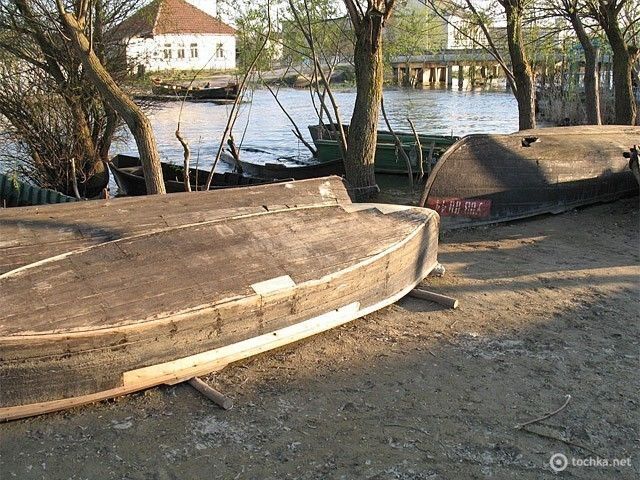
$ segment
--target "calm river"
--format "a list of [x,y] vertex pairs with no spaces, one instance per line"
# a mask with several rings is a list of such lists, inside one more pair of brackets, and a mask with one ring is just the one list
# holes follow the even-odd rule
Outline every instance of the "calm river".
[[[512,94],[502,91],[478,91],[393,89],[385,91],[385,105],[392,128],[409,132],[410,127],[406,119],[411,118],[420,133],[465,135],[471,133],[506,133],[518,130],[517,105]],[[259,149],[270,153],[260,154],[245,151],[243,158],[256,161],[295,156],[308,157],[308,150],[292,135],[290,123],[267,90],[255,90],[253,100],[242,105],[240,114],[234,130],[235,142],[245,148]],[[182,133],[192,146],[192,166],[198,158],[199,166],[210,166],[215,156],[227,119],[230,106],[207,103],[192,103],[186,102],[182,114]],[[168,102],[150,114],[163,160],[180,163],[182,159],[182,149],[174,135],[180,109],[180,102]],[[310,140],[307,125],[318,122],[307,90],[280,89],[279,98],[306,137]],[[355,90],[348,89],[335,92],[343,122],[349,122],[355,98]],[[112,153],[136,153],[134,142],[130,139],[113,145]],[[223,170],[227,167],[221,162],[218,169]],[[386,130],[381,117],[380,128]]]

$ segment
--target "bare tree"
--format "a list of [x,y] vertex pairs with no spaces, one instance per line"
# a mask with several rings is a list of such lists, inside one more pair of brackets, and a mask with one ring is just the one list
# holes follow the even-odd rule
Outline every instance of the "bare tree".
[[[71,194],[74,178],[79,185],[82,196],[92,196],[105,186],[108,179],[108,151],[119,123],[117,115],[98,95],[82,69],[80,60],[65,44],[56,19],[51,16],[51,3],[38,0],[17,0],[13,2],[0,2],[0,54],[2,61],[0,72],[0,113],[5,117],[4,136],[17,150],[6,156],[15,157],[15,169],[36,184]],[[120,79],[126,74],[126,62],[117,55],[106,56],[105,51],[113,46],[107,31],[136,8],[138,1],[106,0],[106,6],[101,0],[96,2],[92,32],[95,49],[111,73]],[[77,169],[77,178],[71,175],[72,160]]]
[[[606,35],[613,53],[613,73],[615,112],[616,123],[631,125],[635,124],[637,115],[637,107],[633,92],[632,79],[633,65],[638,56],[638,48],[628,44],[625,38],[625,33],[620,21],[623,10],[629,4],[634,3],[627,0],[587,0],[587,5],[591,14],[599,23]],[[639,20],[636,17],[631,25]]]
[[557,0],[558,4],[557,9],[558,13],[569,21],[583,49],[585,58],[585,73],[584,77],[585,103],[586,116],[588,124],[594,124],[598,125],[602,123],[600,103],[600,92],[598,64],[599,48],[592,41],[587,33],[583,22],[582,15],[584,11],[578,0]]
[[159,154],[154,134],[149,120],[141,109],[115,82],[98,57],[89,38],[86,33],[92,23],[88,21],[93,6],[99,5],[100,1],[82,0],[74,3],[72,11],[68,11],[62,0],[55,0],[61,24],[73,49],[79,57],[87,74],[107,104],[111,107],[121,116],[128,126],[136,142],[141,160],[148,194],[166,194],[163,178]]
[[395,4],[395,0],[369,0],[362,2],[351,0],[343,0],[352,23],[356,39],[354,54],[354,59],[356,74],[356,98],[347,141],[347,152],[345,160],[345,170],[347,179],[353,187],[357,198],[366,199],[378,192],[374,170],[374,162],[377,143],[377,127],[382,96],[384,63],[382,52],[383,30],[385,22],[391,15]]

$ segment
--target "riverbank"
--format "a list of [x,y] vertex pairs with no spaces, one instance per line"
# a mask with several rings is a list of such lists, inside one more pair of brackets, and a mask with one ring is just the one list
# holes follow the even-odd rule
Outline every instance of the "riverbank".
[[[504,225],[444,233],[439,260],[449,269],[444,277],[427,281],[431,289],[460,298],[461,308],[455,311],[410,298],[353,323],[294,345],[235,364],[206,380],[235,399],[236,408],[224,412],[186,386],[164,387],[113,401],[4,425],[0,430],[0,469],[6,476],[27,479],[91,478],[118,479],[246,478],[267,479],[295,478],[464,479],[493,477],[527,479],[556,478],[547,462],[554,452],[581,459],[595,452],[607,459],[632,457],[633,467],[569,467],[566,475],[583,479],[637,478],[638,377],[638,283],[640,275],[638,198]],[[566,408],[552,417],[520,431],[513,426],[561,407],[567,394],[572,397]]]

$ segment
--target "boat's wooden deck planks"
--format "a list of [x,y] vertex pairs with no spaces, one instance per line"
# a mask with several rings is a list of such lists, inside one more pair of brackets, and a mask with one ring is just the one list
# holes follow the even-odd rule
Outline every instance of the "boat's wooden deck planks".
[[172,194],[168,196],[138,197],[76,203],[69,209],[69,204],[13,209],[0,209],[0,274],[44,258],[50,257],[66,251],[157,229],[209,221],[241,213],[253,213],[267,210],[276,210],[311,204],[343,204],[351,203],[344,184],[337,176],[322,179],[255,186],[217,191]]
[[[0,297],[6,306],[0,316],[0,336],[56,330],[70,330],[121,325],[232,297],[252,294],[248,285],[287,274],[298,284],[336,270],[338,266],[350,264],[378,253],[405,236],[420,223],[405,215],[406,221],[399,223],[391,216],[380,214],[376,210],[346,213],[339,207],[333,207],[330,216],[324,208],[301,209],[284,214],[276,213],[266,215],[258,215],[219,224],[201,224],[186,228],[178,228],[109,243],[16,273],[0,280]],[[354,216],[358,217],[359,229],[353,229]],[[214,271],[210,265],[220,265],[224,270]],[[253,233],[263,231],[268,238]],[[34,298],[38,304],[34,309]]]

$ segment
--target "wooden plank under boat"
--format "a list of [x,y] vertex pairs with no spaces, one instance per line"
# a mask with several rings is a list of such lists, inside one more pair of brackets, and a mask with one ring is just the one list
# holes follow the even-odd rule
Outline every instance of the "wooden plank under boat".
[[[119,154],[112,158],[109,165],[119,188],[125,195],[146,195],[146,186],[141,162],[139,157]],[[212,181],[210,189],[219,189],[239,187],[273,182],[274,178],[251,177],[232,172],[215,172]],[[184,168],[180,165],[161,162],[165,185],[167,193],[184,192]],[[209,170],[190,168],[191,189],[204,189],[209,174]]]
[[334,205],[351,203],[343,180],[337,177],[251,186],[240,189],[215,190],[144,197],[125,197],[67,204],[0,209],[0,274],[72,250],[141,234],[148,231],[170,226],[175,227],[200,222],[219,220],[231,215],[259,213],[266,210],[276,211],[311,205]]
[[426,183],[421,203],[438,211],[443,218],[443,226],[452,227],[512,220],[547,213],[557,213],[580,206],[609,201],[638,193],[638,187],[622,153],[640,140],[640,127],[624,126],[580,126],[547,128],[522,131],[507,135],[470,135],[461,139],[442,156]]
[[[375,172],[385,174],[408,174],[405,161],[397,151],[394,138],[390,132],[379,130],[377,134],[377,142],[375,160]],[[341,157],[336,131],[332,131],[328,125],[312,125],[308,127],[317,150],[319,162],[329,161]],[[418,134],[420,141],[423,158],[423,171],[428,171],[428,162],[430,157],[432,164],[436,162],[444,152],[448,148],[459,139],[459,137],[444,135],[434,135]],[[418,166],[418,160],[417,143],[412,132],[395,132],[401,142],[403,150],[407,153],[410,160],[413,172],[417,174]],[[349,125],[343,125],[346,134],[348,135]]]
[[[342,205],[311,205],[287,209],[225,216],[219,219],[150,229],[145,232],[68,251],[33,262],[0,275],[0,355],[1,359],[0,421],[49,412],[128,393],[164,383],[176,383],[223,367],[228,363],[316,334],[384,307],[405,295],[434,268],[437,262],[438,215],[433,211],[417,207],[349,203]],[[173,198],[169,197],[164,209],[172,211]]]
[[0,207],[15,207],[35,205],[42,205],[72,202],[76,202],[77,199],[53,190],[43,188],[21,181],[6,174],[0,173]]

